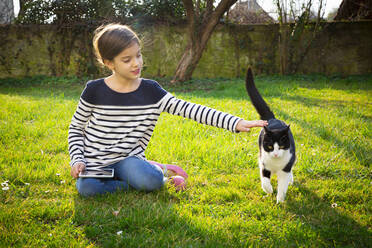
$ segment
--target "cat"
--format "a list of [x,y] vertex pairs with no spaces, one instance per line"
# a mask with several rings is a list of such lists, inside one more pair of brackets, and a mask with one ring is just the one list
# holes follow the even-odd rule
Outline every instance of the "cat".
[[246,79],[246,89],[253,105],[259,114],[261,119],[268,121],[268,125],[262,129],[259,135],[259,163],[261,184],[264,191],[269,194],[273,193],[273,189],[270,180],[271,174],[277,174],[278,185],[277,194],[277,203],[284,202],[289,184],[293,184],[293,177],[292,168],[296,160],[295,147],[294,139],[289,125],[282,121],[275,118],[275,116],[258,91],[255,85],[251,68],[248,68]]

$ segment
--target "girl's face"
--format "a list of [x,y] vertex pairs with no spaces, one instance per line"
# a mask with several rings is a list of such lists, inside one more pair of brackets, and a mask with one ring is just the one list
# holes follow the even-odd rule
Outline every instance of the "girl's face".
[[106,66],[108,66],[115,75],[115,76],[119,77],[125,81],[132,83],[140,77],[143,64],[142,54],[139,45],[136,43],[132,43],[134,44],[125,49],[112,60],[110,61],[105,61]]

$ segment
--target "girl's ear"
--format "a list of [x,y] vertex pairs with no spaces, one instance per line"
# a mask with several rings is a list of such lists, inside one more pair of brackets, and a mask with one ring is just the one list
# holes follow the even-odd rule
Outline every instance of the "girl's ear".
[[104,59],[103,61],[104,65],[112,71],[114,71],[115,68],[114,65],[113,61]]

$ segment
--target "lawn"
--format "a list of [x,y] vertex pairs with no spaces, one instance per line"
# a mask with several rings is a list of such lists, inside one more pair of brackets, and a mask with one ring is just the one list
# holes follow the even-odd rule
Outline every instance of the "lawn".
[[[313,76],[261,76],[256,79],[257,86],[277,117],[290,124],[296,141],[298,158],[294,170],[294,185],[290,186],[285,203],[276,205],[275,194],[267,196],[261,189],[257,161],[258,151],[257,140],[259,129],[255,129],[250,133],[235,134],[164,113],[160,118],[146,154],[148,159],[181,165],[189,174],[188,189],[177,193],[169,184],[158,192],[148,193],[131,191],[105,195],[94,198],[82,198],[77,193],[74,179],[70,177],[67,137],[68,127],[86,79],[40,77],[0,80],[0,181],[2,185],[0,192],[0,247],[372,247],[372,170],[372,76],[332,77]],[[180,98],[211,107],[251,120],[259,118],[246,94],[243,79],[207,79],[184,83],[175,87],[161,79],[162,86]]]

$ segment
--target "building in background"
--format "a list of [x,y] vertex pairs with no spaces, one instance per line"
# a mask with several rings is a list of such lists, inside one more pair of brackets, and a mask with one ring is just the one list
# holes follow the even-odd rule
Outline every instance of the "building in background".
[[257,2],[256,0],[249,0],[245,1],[239,1],[235,4],[234,8],[231,9],[228,14],[228,18],[230,22],[238,24],[246,24],[269,23],[273,23],[275,22],[273,18],[266,12],[264,10]]

